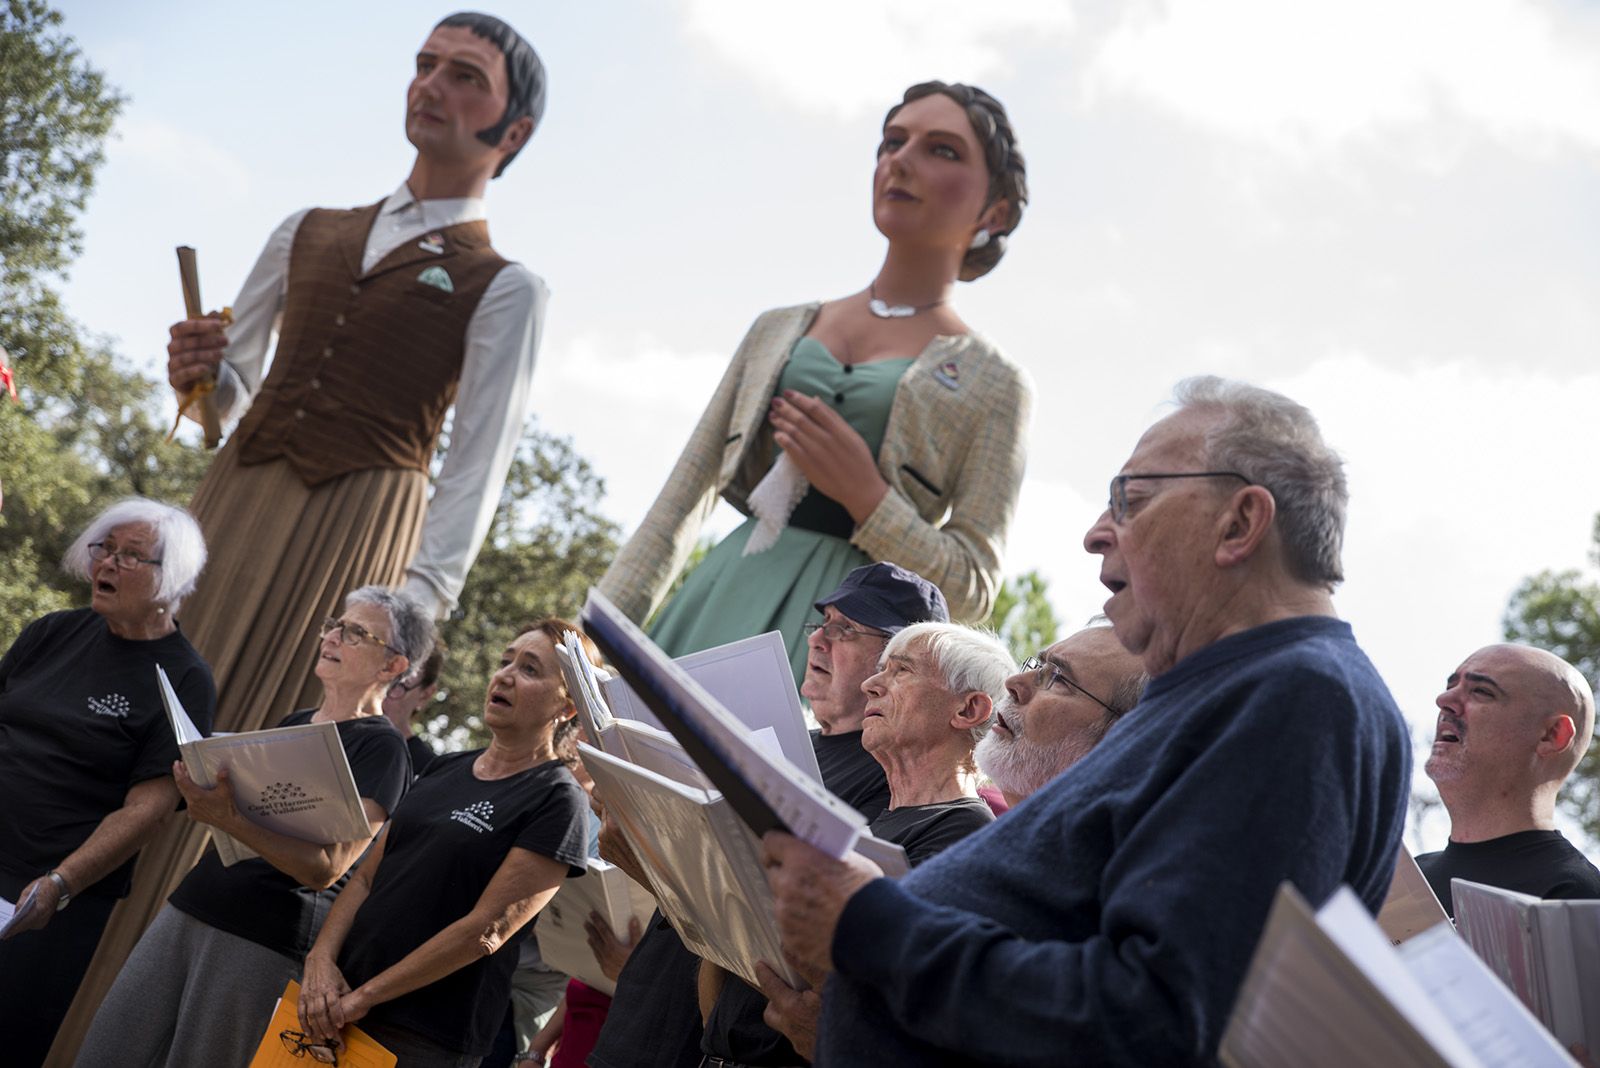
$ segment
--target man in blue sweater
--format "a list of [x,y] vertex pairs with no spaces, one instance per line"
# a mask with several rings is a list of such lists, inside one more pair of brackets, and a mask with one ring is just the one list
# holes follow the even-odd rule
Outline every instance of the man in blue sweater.
[[1105,607],[1119,638],[1153,677],[1143,699],[1087,757],[1001,820],[895,883],[856,858],[838,862],[783,834],[768,835],[765,851],[786,950],[807,969],[830,970],[816,1059],[820,1065],[1159,1065],[1213,1063],[1222,1030],[1279,883],[1288,878],[1315,905],[1347,882],[1375,912],[1388,889],[1403,824],[1410,773],[1408,733],[1387,689],[1334,610],[1347,494],[1341,465],[1305,409],[1279,394],[1206,377],[1179,385],[1177,411],[1148,430],[1111,486],[1111,500],[1084,540],[1112,594]]

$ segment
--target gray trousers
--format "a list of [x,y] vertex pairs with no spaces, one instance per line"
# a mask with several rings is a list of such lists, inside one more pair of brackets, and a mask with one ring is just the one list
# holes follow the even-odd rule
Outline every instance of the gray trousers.
[[168,905],[164,905],[132,952],[101,1005],[81,1047],[75,1066],[86,1068],[248,1068],[288,980],[299,977],[300,965],[289,957],[214,928]]

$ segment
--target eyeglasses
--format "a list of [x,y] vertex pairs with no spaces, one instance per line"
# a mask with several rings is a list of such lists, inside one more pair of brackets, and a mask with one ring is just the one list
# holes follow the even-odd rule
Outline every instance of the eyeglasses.
[[1058,681],[1063,684],[1064,692],[1075,691],[1087,697],[1105,710],[1111,716],[1116,717],[1121,715],[1108,704],[1071,679],[1055,665],[1036,655],[1027,659],[1021,666],[1023,672],[1032,673],[1034,686],[1037,690],[1045,692],[1050,691]]
[[394,698],[398,698],[421,687],[423,682],[419,679],[409,685],[402,679],[397,679],[390,686],[387,692],[387,696]]
[[365,643],[371,643],[382,647],[392,653],[399,655],[401,650],[396,649],[385,640],[373,634],[359,624],[329,617],[322,624],[320,633],[323,638],[338,631],[343,645],[352,647]]
[[1136,480],[1162,480],[1208,478],[1232,478],[1240,480],[1247,486],[1258,485],[1253,480],[1237,472],[1225,471],[1210,471],[1206,472],[1171,473],[1134,473],[1118,475],[1111,479],[1109,493],[1108,508],[1113,522],[1120,524],[1125,522],[1128,516],[1130,504],[1127,495],[1127,483]]
[[807,640],[819,630],[830,642],[849,642],[861,637],[871,637],[887,639],[890,635],[877,630],[861,628],[838,622],[808,623],[803,628]]
[[320,1063],[334,1065],[338,1064],[337,1053],[334,1047],[328,1044],[311,1042],[306,1041],[307,1036],[301,1032],[293,1030],[280,1031],[279,1037],[287,1051],[294,1057],[303,1058],[307,1056]]
[[118,551],[112,548],[105,541],[88,544],[87,549],[92,561],[99,562],[110,556],[120,570],[132,570],[140,565],[160,565],[163,560],[143,558],[131,549]]

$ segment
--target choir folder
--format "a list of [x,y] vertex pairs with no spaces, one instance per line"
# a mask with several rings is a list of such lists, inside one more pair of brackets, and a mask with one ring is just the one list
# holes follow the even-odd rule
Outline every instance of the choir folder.
[[[157,666],[159,688],[186,770],[198,785],[213,788],[217,769],[228,769],[238,811],[253,823],[288,836],[321,844],[368,840],[372,833],[335,723],[309,724],[203,737],[188,716],[163,669]],[[213,840],[225,867],[258,854],[225,832],[212,828]]]

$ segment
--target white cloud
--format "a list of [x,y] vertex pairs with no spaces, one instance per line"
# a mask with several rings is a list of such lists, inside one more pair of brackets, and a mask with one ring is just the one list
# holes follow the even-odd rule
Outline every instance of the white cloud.
[[887,0],[817,0],[805,5],[778,5],[736,0],[686,0],[686,28],[689,36],[707,45],[729,65],[803,112],[848,118],[882,111],[907,85],[932,78],[978,82],[1011,72],[1008,52],[1023,40],[1034,45],[1065,37],[1074,24],[1069,0],[1011,0],[1004,4],[984,6],[967,0],[929,0],[913,5]]
[[207,200],[247,196],[251,188],[250,169],[240,159],[200,134],[134,110],[119,121],[107,154],[115,164],[127,160],[185,190],[204,190]]
[[1592,58],[1600,27],[1593,8],[1577,9],[1554,0],[1352,0],[1311,4],[1263,0],[1171,0],[1142,9],[1110,33],[1086,77],[1091,92],[1126,93],[1151,99],[1185,117],[1228,134],[1295,151],[1327,147],[1388,128],[1406,127],[1444,116],[1462,117],[1523,150],[1540,150],[1565,142],[1600,150],[1600,72]]

